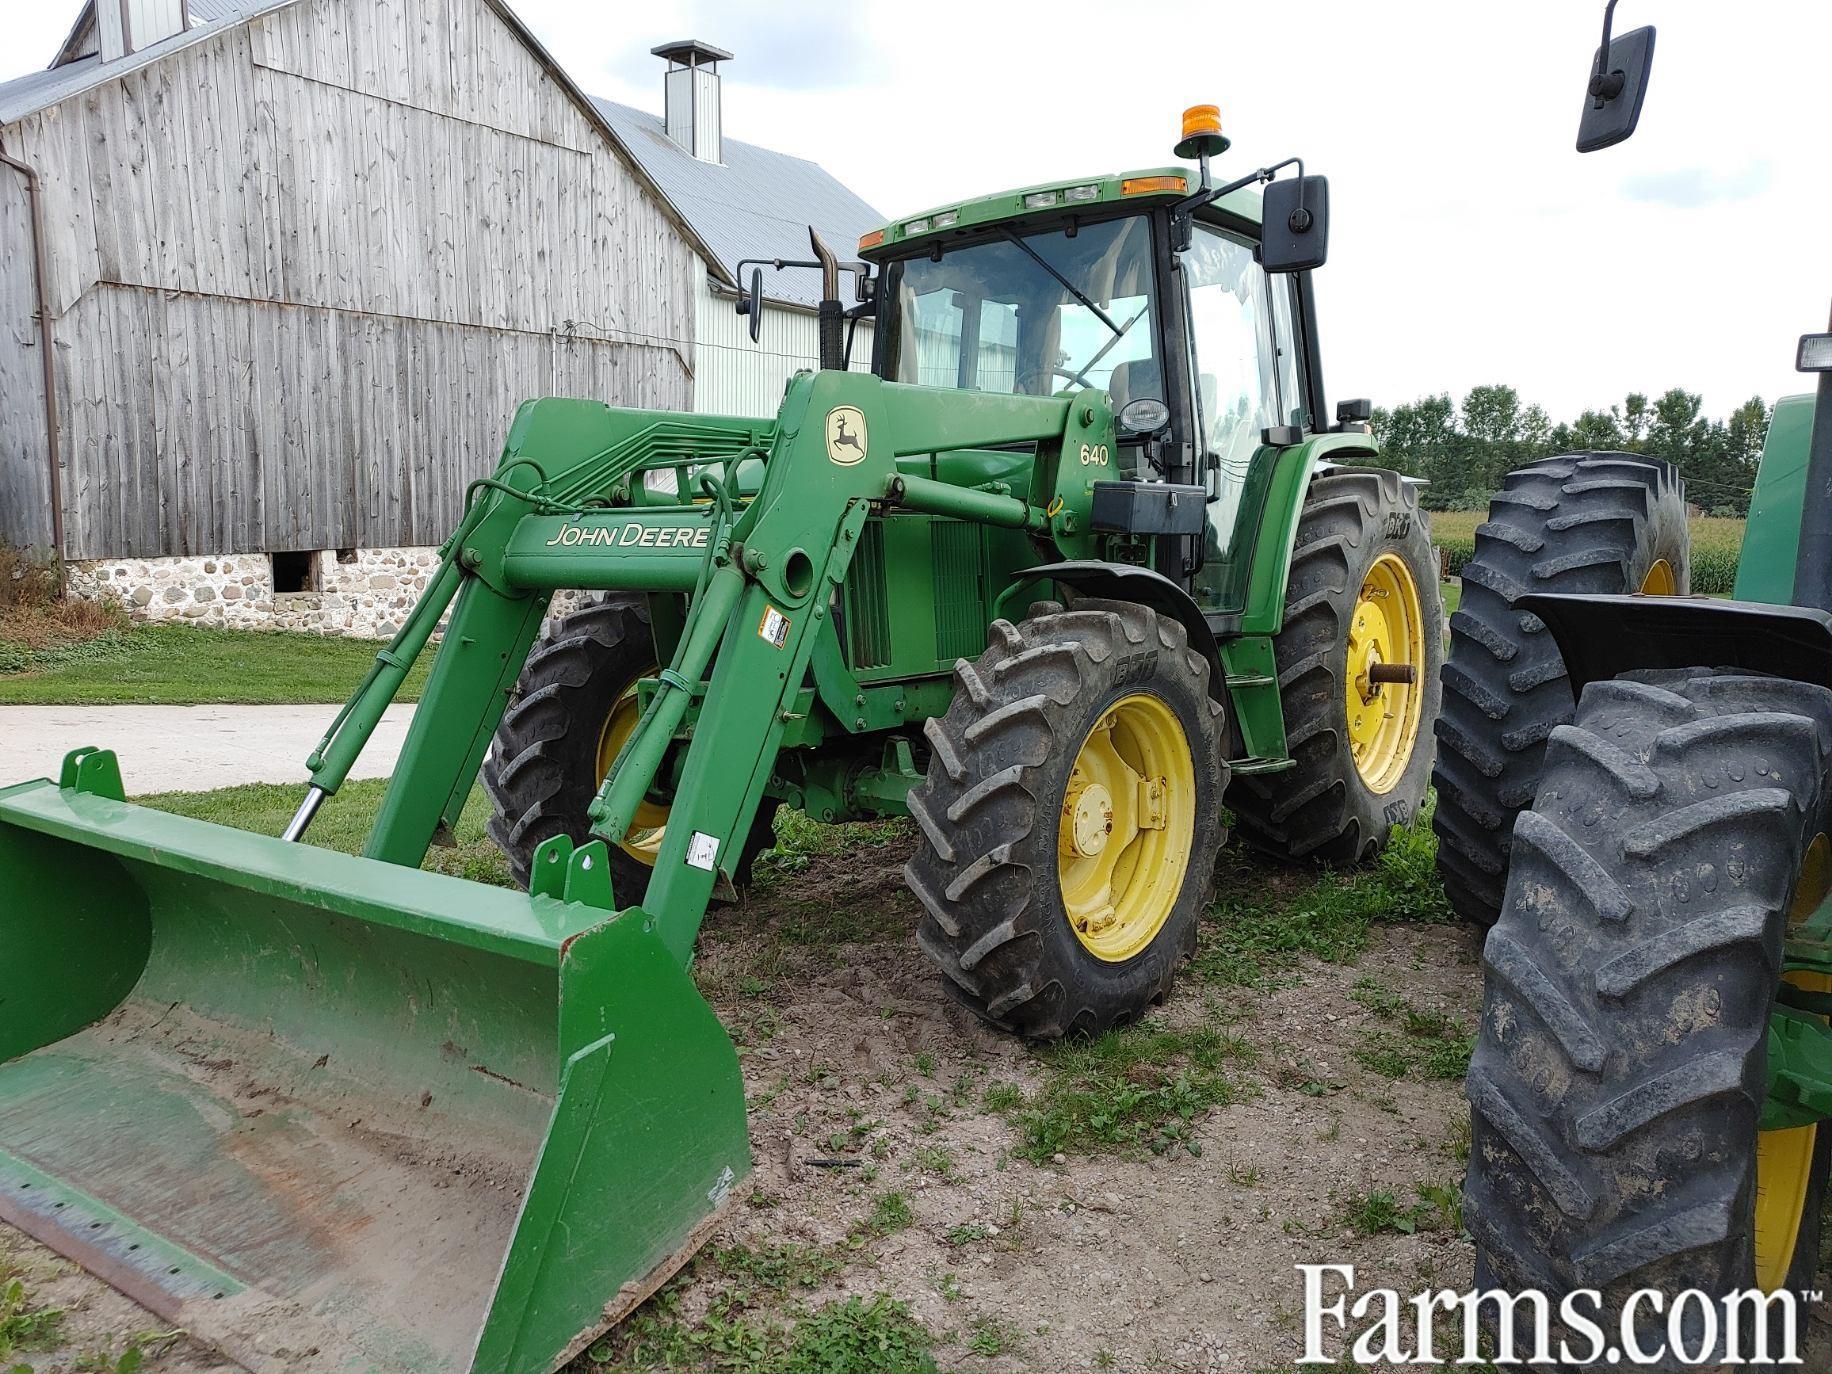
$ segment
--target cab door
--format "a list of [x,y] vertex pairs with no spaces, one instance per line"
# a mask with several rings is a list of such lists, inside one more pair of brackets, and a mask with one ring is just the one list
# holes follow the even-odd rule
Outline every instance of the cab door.
[[1305,426],[1304,404],[1292,324],[1292,278],[1270,278],[1255,259],[1252,241],[1199,222],[1182,260],[1198,461],[1209,495],[1201,566],[1193,578],[1192,593],[1205,613],[1237,611],[1244,601],[1246,565],[1277,450],[1263,443],[1266,429],[1281,426]]

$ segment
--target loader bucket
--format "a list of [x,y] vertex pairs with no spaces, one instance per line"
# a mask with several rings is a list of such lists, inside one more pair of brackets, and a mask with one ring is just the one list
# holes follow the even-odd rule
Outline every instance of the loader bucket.
[[556,1369],[646,1296],[692,1253],[749,1163],[741,1082],[733,1046],[682,967],[645,929],[646,915],[508,891],[163,814],[123,802],[110,754],[68,761],[64,778],[0,789],[0,1216],[253,1371],[531,1371]]

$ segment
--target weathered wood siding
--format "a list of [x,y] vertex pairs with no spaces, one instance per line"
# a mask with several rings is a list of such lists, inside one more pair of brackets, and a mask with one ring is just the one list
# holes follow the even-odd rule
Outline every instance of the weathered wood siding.
[[45,181],[59,350],[68,554],[76,558],[436,543],[456,517],[464,484],[493,465],[517,402],[549,391],[680,410],[691,406],[693,289],[704,271],[684,236],[593,124],[484,0],[302,0],[23,120],[5,130],[8,150],[36,165]]
[[50,515],[41,341],[37,322],[30,200],[24,176],[0,164],[0,537],[20,546],[48,546],[52,538]]
[[[795,371],[818,366],[818,319],[814,314],[766,302],[760,337],[754,344],[749,337],[749,319],[735,313],[733,296],[714,293],[709,278],[702,272],[696,281],[694,343],[695,376],[694,409],[701,413],[773,417],[780,405],[784,384]],[[870,372],[873,341],[871,321],[861,320],[854,337],[850,366],[855,371]]]

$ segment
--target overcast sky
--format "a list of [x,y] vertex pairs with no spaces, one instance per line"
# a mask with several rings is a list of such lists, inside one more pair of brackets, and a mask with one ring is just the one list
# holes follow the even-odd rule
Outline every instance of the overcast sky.
[[[662,66],[649,47],[690,35],[736,52],[724,70],[726,135],[815,159],[890,217],[1017,184],[1167,162],[1185,104],[1217,102],[1234,145],[1218,171],[1235,175],[1295,153],[1332,180],[1331,258],[1317,280],[1329,394],[1370,396],[1382,405],[1490,381],[1510,382],[1557,417],[1676,385],[1703,393],[1708,412],[1805,388],[1791,368],[1797,334],[1825,326],[1832,289],[1832,199],[1824,65],[1832,47],[1832,5],[1822,0],[1621,0],[1617,29],[1657,24],[1656,65],[1639,132],[1628,144],[1580,158],[1572,148],[1588,65],[1600,28],[1602,0],[1314,0],[1009,4],[932,0],[919,5],[779,0],[769,6],[692,0],[520,0],[517,9],[587,91],[660,111]],[[9,1],[0,78],[46,62],[75,14],[75,0]]]

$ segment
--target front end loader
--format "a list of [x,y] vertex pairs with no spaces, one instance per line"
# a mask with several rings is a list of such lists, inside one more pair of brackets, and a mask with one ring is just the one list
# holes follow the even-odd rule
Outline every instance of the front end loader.
[[[918,937],[951,992],[989,1022],[1037,1039],[1102,1029],[1135,1017],[1167,992],[1208,894],[1225,800],[1254,844],[1293,858],[1348,862],[1372,854],[1425,797],[1442,627],[1429,539],[1411,486],[1378,466],[1362,402],[1326,428],[1311,273],[1322,262],[1328,200],[1322,179],[1264,169],[1216,187],[1208,161],[1226,145],[1211,107],[1192,112],[1179,153],[1201,164],[1031,188],[952,205],[867,236],[859,304],[839,302],[839,263],[820,243],[822,368],[793,376],[773,419],[664,414],[551,397],[521,407],[494,475],[474,483],[429,589],[311,758],[312,786],[284,836],[265,838],[128,804],[112,754],[81,750],[59,777],[0,790],[0,879],[12,895],[0,924],[0,1214],[253,1370],[553,1370],[652,1291],[702,1240],[750,1168],[736,1052],[690,978],[695,939],[710,902],[741,885],[780,805],[824,821],[907,814],[916,836],[907,878],[924,911]],[[362,857],[313,848],[308,829],[443,620],[435,665]],[[420,872],[426,850],[453,826],[481,773],[521,893]],[[873,372],[846,369],[845,315],[876,315]],[[550,598],[564,588],[602,598],[547,624]]]

